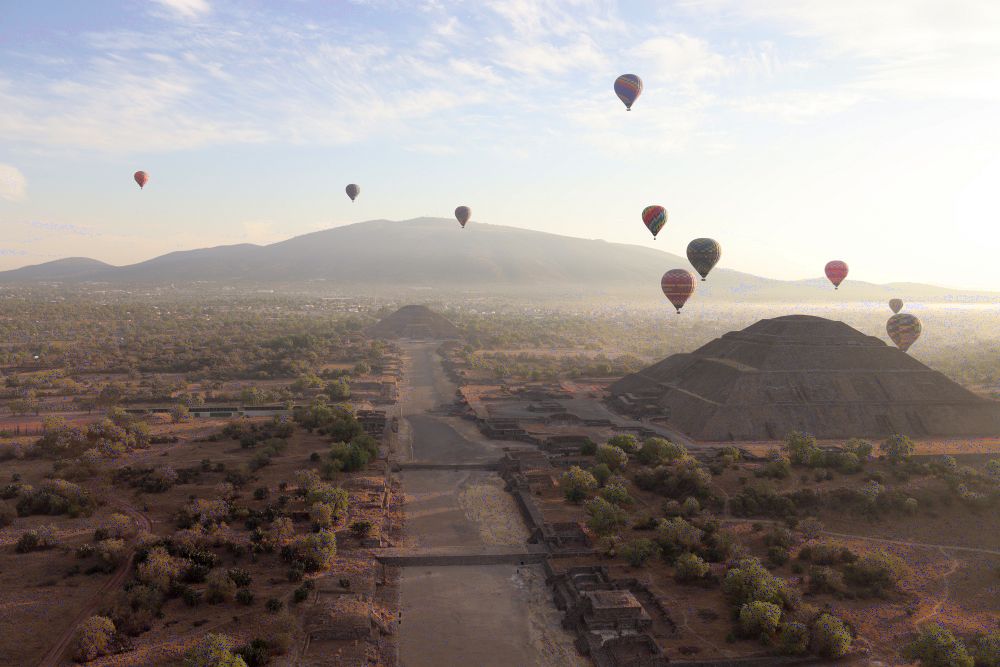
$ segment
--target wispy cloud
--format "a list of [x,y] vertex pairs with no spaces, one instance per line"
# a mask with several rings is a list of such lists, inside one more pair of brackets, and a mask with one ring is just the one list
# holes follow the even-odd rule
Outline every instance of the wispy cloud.
[[0,198],[10,201],[20,201],[26,196],[27,181],[23,174],[16,167],[6,164],[0,163]]
[[211,8],[209,4],[206,0],[153,0],[158,4],[177,15],[184,18],[195,18],[208,13]]
[[90,237],[99,236],[101,233],[89,227],[74,224],[62,223],[55,223],[39,221],[30,221],[22,223],[36,230],[62,235],[70,235]]

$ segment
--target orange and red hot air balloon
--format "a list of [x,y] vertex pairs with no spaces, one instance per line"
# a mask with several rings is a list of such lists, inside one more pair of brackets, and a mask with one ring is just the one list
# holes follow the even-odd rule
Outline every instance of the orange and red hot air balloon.
[[696,281],[694,277],[689,271],[682,269],[673,269],[665,273],[661,279],[661,287],[664,294],[676,309],[678,315],[682,308],[695,289]]
[[838,260],[834,260],[827,263],[825,267],[825,272],[826,276],[837,290],[848,274],[848,266],[845,262]]
[[148,174],[144,171],[138,171],[134,173],[134,179],[141,189],[143,189],[145,184],[148,182],[149,178]]

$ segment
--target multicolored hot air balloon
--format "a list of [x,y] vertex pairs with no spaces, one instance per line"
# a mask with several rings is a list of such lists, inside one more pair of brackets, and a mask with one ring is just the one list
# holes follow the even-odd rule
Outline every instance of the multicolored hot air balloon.
[[148,174],[144,171],[137,171],[134,175],[134,179],[141,189],[143,189],[145,184],[148,182],[149,178]]
[[455,216],[458,221],[461,225],[463,229],[469,220],[471,216],[471,209],[467,206],[460,206],[455,209]]
[[825,272],[826,276],[835,287],[836,290],[848,274],[848,267],[845,262],[838,260],[834,260],[827,263],[825,267]]
[[663,228],[667,220],[668,214],[664,207],[657,205],[650,205],[643,209],[642,214],[642,221],[652,234],[655,241],[657,235]]
[[346,186],[346,192],[352,202],[356,199],[360,192],[360,187],[353,183]]
[[631,107],[642,92],[643,86],[641,79],[637,75],[631,74],[623,74],[616,79],[614,83],[614,91],[619,98],[625,105],[627,110],[631,111]]
[[919,337],[922,330],[922,326],[920,322],[915,316],[905,313],[901,313],[892,315],[887,322],[886,329],[890,338],[897,346],[901,350],[906,352],[909,348]]
[[676,309],[678,314],[685,303],[694,291],[696,282],[694,276],[686,270],[682,269],[673,269],[666,272],[661,279],[661,287],[664,294]]
[[899,313],[903,306],[904,305],[902,300],[898,298],[894,298],[889,300],[889,306],[893,313]]
[[698,238],[691,241],[687,247],[687,256],[691,264],[702,277],[703,282],[708,274],[717,263],[721,257],[721,247],[719,243],[712,239],[708,238]]

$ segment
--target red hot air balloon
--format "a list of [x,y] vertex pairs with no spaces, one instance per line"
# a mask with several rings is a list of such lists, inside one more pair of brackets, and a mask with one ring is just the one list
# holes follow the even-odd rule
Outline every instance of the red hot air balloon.
[[144,171],[137,171],[134,175],[134,179],[141,189],[143,189],[145,184],[148,182],[149,178],[148,174]]
[[467,206],[463,206],[456,207],[455,212],[455,216],[461,225],[463,229],[469,220],[471,216],[471,209]]
[[674,269],[665,273],[661,280],[661,287],[664,294],[676,309],[678,314],[685,303],[695,290],[696,281],[693,275],[685,269]]
[[827,277],[834,286],[836,290],[848,274],[848,266],[844,261],[834,260],[827,263],[825,267],[825,273]]

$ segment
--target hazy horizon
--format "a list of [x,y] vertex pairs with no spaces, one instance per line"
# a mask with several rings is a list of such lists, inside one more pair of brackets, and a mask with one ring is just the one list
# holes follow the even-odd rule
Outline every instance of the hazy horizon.
[[[398,4],[391,2],[281,5],[215,0],[75,3],[55,0],[0,8],[0,221],[6,230],[0,261],[3,270],[76,255],[126,265],[176,250],[249,242],[262,244],[363,220],[450,216],[456,205],[467,204],[475,221],[656,248],[682,255],[689,239],[707,235],[722,242],[722,267],[778,279],[813,279],[830,258],[848,261],[852,281],[915,282],[989,290],[1000,284],[993,192],[1000,179],[1000,101],[999,6],[972,0],[941,7],[935,2],[818,3],[699,0],[674,3],[585,1]],[[630,113],[615,99],[611,83],[624,71],[642,75],[646,88]],[[652,202],[666,206],[671,218],[655,243],[639,221],[642,208]],[[142,192],[130,178],[137,168],[150,172],[151,181]],[[342,192],[348,182],[361,184],[361,196],[353,204]]]

